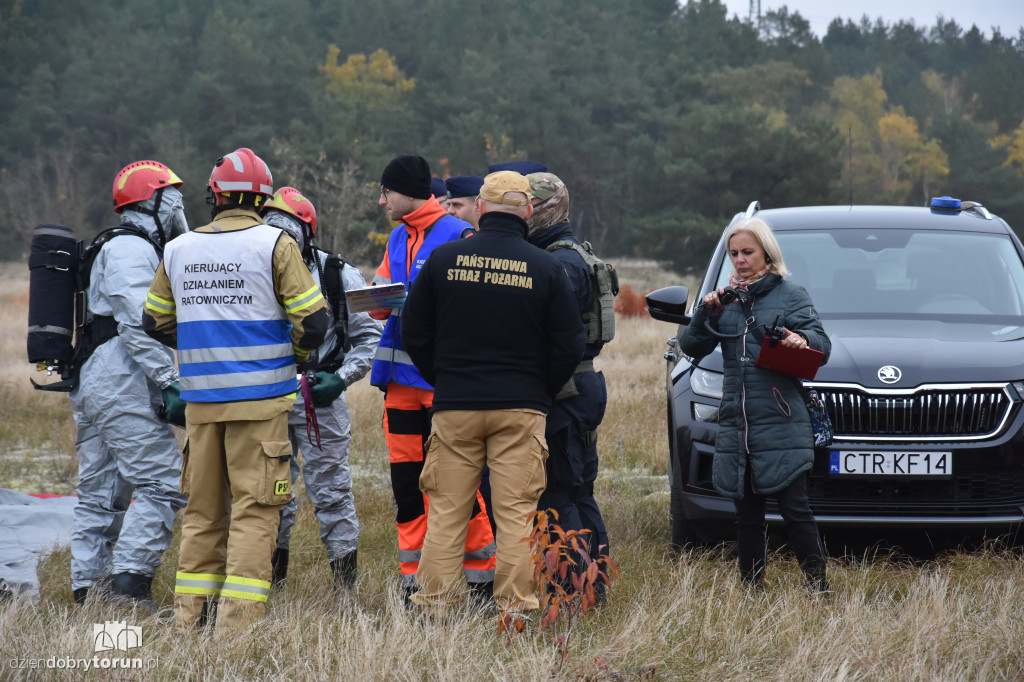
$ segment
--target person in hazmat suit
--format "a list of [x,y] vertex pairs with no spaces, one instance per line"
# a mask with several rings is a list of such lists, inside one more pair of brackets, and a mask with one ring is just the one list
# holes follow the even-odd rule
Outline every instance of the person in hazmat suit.
[[[298,451],[302,453],[302,471],[307,493],[313,503],[337,590],[352,590],[356,583],[359,527],[352,487],[352,478],[348,460],[351,437],[351,422],[344,391],[369,372],[383,326],[366,312],[351,313],[344,292],[367,287],[363,274],[351,262],[316,248],[317,215],[314,205],[294,187],[282,187],[264,206],[262,217],[267,224],[280,228],[296,241],[308,268],[327,300],[330,317],[326,338],[315,355],[315,380],[311,392],[318,430],[315,434],[307,426],[307,407],[300,394],[289,415],[289,438],[292,444],[292,481],[298,476]],[[287,574],[291,530],[295,520],[297,504],[292,498],[282,509],[281,522],[273,558],[273,582],[283,582]]]
[[132,602],[151,611],[158,607],[152,596],[152,579],[171,540],[176,513],[187,501],[179,491],[182,458],[172,426],[156,416],[166,402],[168,408],[181,407],[174,357],[171,350],[146,335],[141,324],[146,294],[166,244],[188,230],[182,203],[181,179],[163,163],[146,160],[129,164],[116,175],[113,185],[113,206],[127,230],[104,243],[93,263],[87,294],[87,358],[80,364],[78,385],[69,395],[77,428],[76,447],[79,463],[79,479],[71,544],[71,577],[75,603],[84,603],[91,589],[108,587],[113,598]]

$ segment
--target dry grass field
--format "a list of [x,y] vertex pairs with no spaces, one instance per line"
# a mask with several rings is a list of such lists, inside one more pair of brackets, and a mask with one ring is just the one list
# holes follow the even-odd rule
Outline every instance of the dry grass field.
[[[903,560],[893,556],[831,559],[829,567],[836,592],[830,601],[814,598],[804,588],[794,559],[785,552],[771,558],[765,591],[752,595],[741,588],[727,547],[672,556],[669,551],[663,349],[674,329],[645,317],[619,319],[617,338],[599,358],[609,386],[609,408],[599,439],[602,469],[597,488],[621,577],[613,583],[607,606],[543,631],[534,623],[512,637],[498,633],[496,617],[469,610],[444,623],[421,622],[404,609],[397,595],[396,541],[386,453],[381,427],[382,395],[363,381],[348,390],[354,433],[352,457],[361,527],[359,595],[339,604],[331,597],[330,574],[309,501],[302,505],[292,541],[292,563],[287,585],[271,595],[268,619],[245,634],[214,642],[207,631],[177,633],[168,622],[100,604],[77,609],[71,603],[68,547],[55,547],[40,563],[41,599],[20,599],[0,610],[0,680],[131,679],[160,680],[553,680],[1024,680],[1024,564],[1017,553],[996,547],[944,554],[930,560]],[[25,360],[27,275],[23,264],[0,266],[0,486],[28,492],[73,493],[77,475],[73,426],[66,396],[33,392],[27,380],[36,373]],[[46,659],[93,659],[92,624],[116,620],[144,628],[143,648],[121,655],[141,657],[149,670],[46,669]],[[650,263],[619,263],[621,278],[640,293],[676,280]],[[166,554],[154,588],[158,600],[169,605],[178,544]]]

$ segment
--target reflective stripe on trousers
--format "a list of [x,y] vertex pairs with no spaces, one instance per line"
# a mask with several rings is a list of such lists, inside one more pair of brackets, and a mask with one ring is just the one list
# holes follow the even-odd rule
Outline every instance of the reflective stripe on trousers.
[[178,594],[186,594],[212,596],[217,596],[221,594],[226,575],[189,573],[177,571],[174,592]]
[[224,582],[223,588],[221,593],[223,597],[230,597],[260,602],[267,602],[269,595],[272,582],[238,576],[227,576]]

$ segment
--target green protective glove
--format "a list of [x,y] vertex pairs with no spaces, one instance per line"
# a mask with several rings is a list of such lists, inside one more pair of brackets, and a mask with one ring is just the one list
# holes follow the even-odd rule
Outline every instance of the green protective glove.
[[314,407],[321,408],[330,406],[341,394],[346,388],[345,382],[340,376],[335,373],[329,373],[321,371],[316,373],[317,383],[309,388],[313,401]]
[[162,390],[163,406],[161,418],[177,426],[185,427],[186,423],[185,416],[185,410],[187,403],[180,397],[180,385],[178,381],[174,381]]

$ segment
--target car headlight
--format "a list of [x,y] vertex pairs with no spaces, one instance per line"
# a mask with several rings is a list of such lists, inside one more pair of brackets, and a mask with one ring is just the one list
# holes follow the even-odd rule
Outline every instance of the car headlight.
[[720,373],[705,370],[698,367],[693,370],[690,375],[690,386],[694,393],[701,396],[721,400],[723,393],[724,375]]

